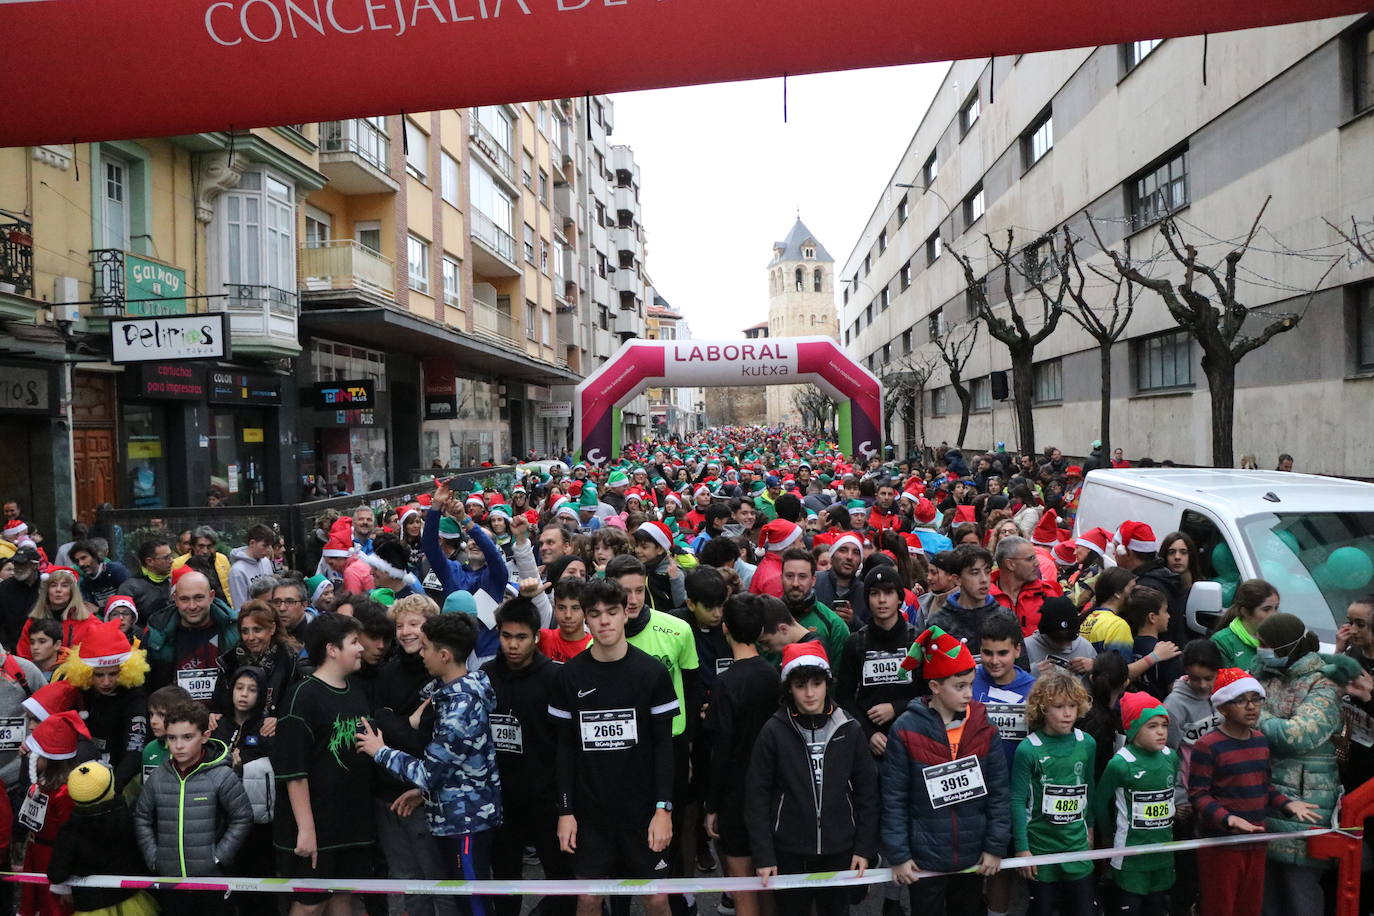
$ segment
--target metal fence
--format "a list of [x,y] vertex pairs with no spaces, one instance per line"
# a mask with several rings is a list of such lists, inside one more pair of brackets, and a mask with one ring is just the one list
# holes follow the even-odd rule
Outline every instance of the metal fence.
[[484,468],[440,469],[429,471],[417,482],[359,494],[312,501],[271,505],[213,507],[180,507],[115,509],[108,514],[111,530],[110,556],[134,571],[138,570],[137,549],[139,544],[151,537],[164,537],[174,542],[180,532],[207,524],[217,532],[219,547],[224,552],[246,543],[246,532],[256,524],[266,525],[281,534],[286,544],[286,566],[299,569],[304,556],[310,553],[310,539],[319,519],[331,511],[345,516],[363,504],[378,510],[396,507],[413,501],[419,494],[433,491],[432,476],[453,478],[450,487],[466,492],[476,484],[508,492],[514,481],[515,466],[504,465]]

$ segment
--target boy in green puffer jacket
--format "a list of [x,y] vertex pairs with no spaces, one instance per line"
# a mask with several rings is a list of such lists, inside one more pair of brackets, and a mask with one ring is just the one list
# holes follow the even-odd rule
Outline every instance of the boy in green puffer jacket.
[[[251,805],[241,782],[228,764],[230,756],[223,742],[209,738],[209,713],[201,704],[192,702],[176,706],[166,712],[163,719],[170,757],[148,775],[134,811],[135,831],[142,856],[155,875],[184,877],[218,875],[230,864],[249,833],[253,822]],[[217,916],[227,910],[222,896],[215,892],[176,892],[163,900],[164,916]]]

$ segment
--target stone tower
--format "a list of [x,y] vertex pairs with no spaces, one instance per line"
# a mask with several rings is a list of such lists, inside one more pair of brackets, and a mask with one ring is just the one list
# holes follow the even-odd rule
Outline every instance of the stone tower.
[[[798,218],[783,241],[774,243],[772,259],[768,266],[769,278],[769,337],[826,336],[838,341],[838,319],[834,297],[834,261],[814,234]],[[801,416],[793,404],[793,395],[798,386],[769,386],[767,400],[767,421],[770,425],[779,423],[798,424]]]

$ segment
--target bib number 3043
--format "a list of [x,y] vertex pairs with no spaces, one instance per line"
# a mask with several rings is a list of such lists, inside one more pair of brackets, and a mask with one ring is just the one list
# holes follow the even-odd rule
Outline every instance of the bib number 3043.
[[583,711],[579,713],[582,745],[585,751],[601,751],[625,749],[637,745],[637,723],[634,709],[612,709],[606,710]]
[[987,791],[978,757],[966,757],[948,763],[934,765],[923,768],[922,773],[932,807],[937,809],[985,796]]

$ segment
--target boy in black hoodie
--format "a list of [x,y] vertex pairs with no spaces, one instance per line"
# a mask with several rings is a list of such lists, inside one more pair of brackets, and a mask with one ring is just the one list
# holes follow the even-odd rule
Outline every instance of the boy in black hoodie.
[[[541,616],[530,599],[519,597],[506,601],[495,613],[501,652],[482,666],[495,690],[496,706],[489,715],[501,779],[503,823],[495,835],[491,854],[494,879],[519,879],[522,874],[524,847],[534,846],[547,879],[573,878],[571,859],[558,848],[555,786],[548,767],[556,754],[556,738],[548,713],[551,688],[559,667],[536,648]],[[577,901],[571,897],[547,897],[540,910],[550,915],[574,913]],[[508,896],[494,899],[497,916],[514,916],[520,912],[523,898]]]

